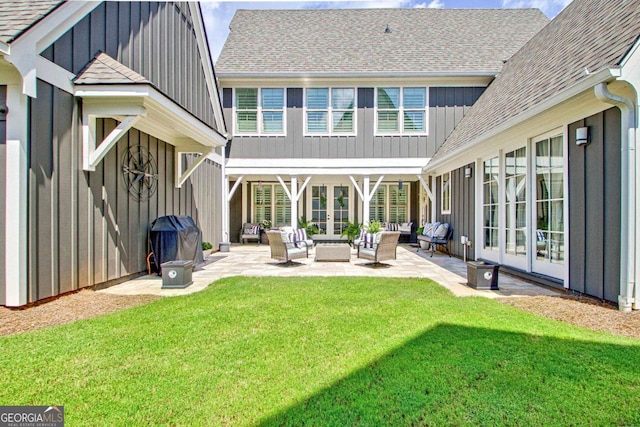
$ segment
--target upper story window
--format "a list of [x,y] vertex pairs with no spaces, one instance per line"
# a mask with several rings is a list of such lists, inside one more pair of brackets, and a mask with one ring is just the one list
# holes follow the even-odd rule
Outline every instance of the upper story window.
[[427,87],[381,87],[376,89],[376,130],[377,134],[427,134],[426,116],[427,106]]
[[307,88],[305,98],[306,118],[305,129],[305,134],[355,134],[355,129],[354,119],[355,115],[355,88]]
[[285,96],[283,88],[236,88],[234,97],[235,119],[235,134],[266,135],[283,135],[285,126]]

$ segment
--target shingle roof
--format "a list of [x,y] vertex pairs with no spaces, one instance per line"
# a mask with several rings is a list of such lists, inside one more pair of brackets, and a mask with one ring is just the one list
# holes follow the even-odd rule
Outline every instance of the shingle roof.
[[533,107],[557,93],[587,78],[585,67],[591,73],[618,65],[640,35],[640,0],[575,0],[510,59],[503,70],[468,112],[437,152],[432,161],[458,150],[462,150],[466,144]]
[[0,42],[10,43],[30,27],[56,8],[63,1],[57,0],[20,0],[16,1],[12,0],[2,0],[0,3]]
[[[321,10],[238,10],[230,25],[231,30],[216,65],[218,75],[238,73],[467,73],[496,73],[501,70],[504,62],[549,21],[538,9],[343,9]],[[384,32],[388,24],[391,33]]]
[[150,84],[151,82],[143,76],[127,67],[103,52],[99,52],[87,65],[84,69],[80,71],[74,80],[74,84],[119,84],[146,83]]

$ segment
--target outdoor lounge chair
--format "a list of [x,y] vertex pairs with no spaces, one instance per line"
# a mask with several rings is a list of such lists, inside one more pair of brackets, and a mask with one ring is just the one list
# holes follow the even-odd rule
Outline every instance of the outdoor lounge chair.
[[258,224],[252,223],[244,223],[240,232],[240,243],[243,244],[248,240],[256,240],[260,245],[261,241],[260,232],[260,228]]
[[394,232],[381,232],[379,242],[371,247],[367,247],[363,244],[357,245],[357,257],[374,261],[374,263],[378,264],[383,261],[396,259],[396,250],[400,234],[399,230]]
[[274,231],[266,231],[268,236],[271,253],[271,258],[286,262],[287,263],[295,259],[304,258],[308,258],[308,248],[305,244],[298,247],[293,243],[288,242],[281,231],[276,230]]
[[[427,250],[431,250],[431,254],[430,257],[432,257],[437,247],[442,248],[451,258],[451,254],[449,250],[449,242],[453,236],[453,228],[447,223],[442,224],[440,223],[436,223],[435,226],[436,229],[441,226],[445,226],[446,230],[445,235],[440,234],[430,235],[418,235],[418,241],[423,241],[427,242],[429,246]],[[433,233],[438,233],[434,228]]]

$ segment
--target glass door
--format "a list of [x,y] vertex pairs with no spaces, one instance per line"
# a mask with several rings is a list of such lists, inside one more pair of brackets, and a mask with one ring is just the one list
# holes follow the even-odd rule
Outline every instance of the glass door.
[[535,255],[532,263],[533,271],[558,278],[564,278],[565,250],[564,203],[564,159],[563,152],[564,146],[562,136],[557,136],[534,142],[535,158],[534,163],[535,171],[536,200],[533,218],[535,222],[535,235],[532,239],[532,251]]
[[504,186],[504,245],[503,262],[524,270],[528,269],[527,218],[527,159],[526,146],[505,154]]
[[311,217],[310,221],[316,224],[319,230],[316,237],[322,239],[340,239],[342,231],[347,225],[350,220],[352,207],[350,187],[348,185],[336,184],[329,184],[325,185],[311,185],[310,209]]

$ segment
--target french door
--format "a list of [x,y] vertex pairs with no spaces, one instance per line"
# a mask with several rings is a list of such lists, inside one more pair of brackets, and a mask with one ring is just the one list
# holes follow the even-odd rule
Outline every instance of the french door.
[[565,164],[563,135],[556,135],[534,139],[528,147],[522,147],[506,152],[499,156],[485,160],[482,164],[482,178],[480,182],[482,198],[482,243],[479,254],[481,258],[523,270],[542,274],[561,279],[565,277],[565,187],[564,182]]
[[319,239],[340,239],[341,233],[352,217],[353,206],[352,194],[350,186],[345,184],[323,184],[321,185],[311,185],[308,195],[309,206],[307,211],[310,212],[310,221],[314,223],[318,226],[319,232],[315,237]]

